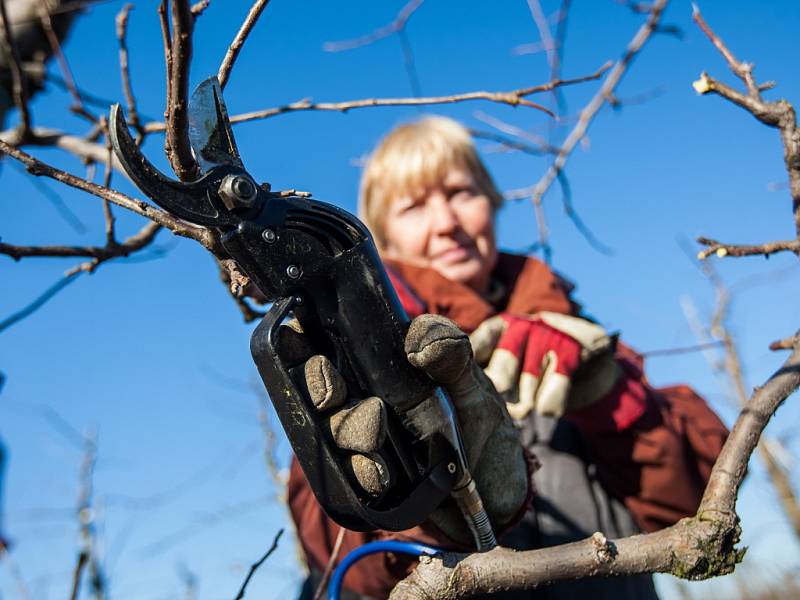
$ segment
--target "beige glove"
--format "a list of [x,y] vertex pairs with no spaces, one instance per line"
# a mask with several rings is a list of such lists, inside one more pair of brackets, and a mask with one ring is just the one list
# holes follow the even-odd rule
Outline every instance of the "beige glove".
[[602,327],[582,318],[551,312],[539,312],[529,317],[501,314],[484,321],[471,335],[470,339],[477,361],[484,366],[486,374],[506,401],[509,412],[514,419],[522,420],[532,411],[548,416],[561,416],[570,411],[585,407],[607,396],[622,375],[622,369],[613,357],[614,340]]
[[[411,364],[421,369],[443,386],[452,400],[458,419],[469,466],[489,517],[495,529],[504,527],[521,509],[528,495],[529,475],[518,433],[494,387],[473,359],[469,338],[453,323],[441,316],[423,315],[411,322],[404,347]],[[316,355],[307,359],[304,364],[306,383],[312,403],[327,416],[327,426],[337,446],[352,452],[350,463],[352,476],[367,493],[378,496],[386,482],[386,467],[375,453],[385,441],[388,408],[380,398],[370,398],[358,403],[347,401],[347,391],[343,379],[325,356]],[[472,545],[472,537],[464,520],[454,503],[448,500],[431,515],[431,521],[450,538],[466,545]],[[287,350],[297,360],[309,349],[295,322],[281,329],[281,340]]]

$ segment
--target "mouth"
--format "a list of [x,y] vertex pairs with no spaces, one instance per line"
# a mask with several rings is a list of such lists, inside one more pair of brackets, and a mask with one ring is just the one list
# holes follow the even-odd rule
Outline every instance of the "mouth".
[[471,246],[458,245],[438,253],[433,257],[433,261],[449,264],[460,262],[468,258],[471,254]]

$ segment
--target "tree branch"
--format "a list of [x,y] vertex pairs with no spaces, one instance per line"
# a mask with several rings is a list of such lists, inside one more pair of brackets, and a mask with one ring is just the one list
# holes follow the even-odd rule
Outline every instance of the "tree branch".
[[738,62],[719,37],[711,29],[703,19],[697,6],[693,4],[693,18],[721,53],[735,74],[745,81],[748,92],[744,94],[712,78],[704,72],[699,79],[693,83],[694,89],[701,95],[715,93],[748,111],[762,123],[779,129],[784,149],[784,162],[788,175],[796,237],[800,241],[800,131],[798,130],[795,110],[790,103],[783,99],[772,102],[765,101],[761,98],[760,91],[774,84],[758,85],[752,76],[752,65]]
[[0,153],[6,154],[22,163],[28,172],[36,176],[45,176],[62,182],[70,186],[87,192],[102,199],[106,199],[111,202],[149,219],[170,230],[177,235],[194,239],[213,252],[218,252],[215,241],[207,229],[189,224],[146,202],[129,197],[115,190],[105,188],[42,162],[21,150],[15,148],[0,139]]
[[168,55],[170,83],[168,87],[167,101],[165,150],[168,160],[180,181],[189,181],[195,179],[199,170],[191,152],[188,137],[188,117],[189,73],[192,50],[192,33],[194,20],[188,0],[171,0],[171,16],[172,30],[170,51]]
[[261,14],[269,3],[269,0],[256,0],[247,15],[242,25],[228,49],[219,69],[217,77],[221,88],[224,89],[226,85],[234,63],[246,40]]
[[[607,62],[596,72],[590,75],[571,79],[552,81],[545,84],[504,92],[477,91],[454,95],[413,98],[374,98],[331,103],[314,103],[308,98],[287,105],[231,116],[232,124],[269,118],[286,113],[315,110],[345,112],[355,109],[382,106],[411,106],[445,104],[477,100],[485,100],[515,106],[522,105],[532,107],[552,115],[549,109],[524,99],[529,95],[549,91],[556,87],[580,83],[597,79],[611,67]],[[165,131],[165,123],[152,122],[145,125],[145,132]]]
[[126,99],[127,109],[127,121],[137,132],[142,137],[143,132],[138,113],[132,87],[129,66],[129,60],[127,42],[127,28],[130,11],[135,7],[132,3],[126,3],[117,15],[115,20],[116,28],[116,33],[119,43],[119,54],[120,70],[123,87],[123,92]]
[[610,541],[597,532],[587,540],[546,549],[518,552],[504,548],[497,548],[487,553],[471,554],[445,553],[436,557],[421,557],[420,564],[412,574],[397,585],[390,596],[391,600],[455,599],[504,590],[529,589],[557,581],[595,576],[614,576],[661,572],[692,580],[703,579],[731,572],[745,552],[735,547],[739,540],[738,518],[734,511],[736,495],[745,473],[747,463],[767,422],[784,400],[800,386],[800,335],[792,355],[750,399],[740,414],[713,470],[697,515],[658,532]]
[[255,572],[277,548],[279,540],[285,530],[281,529],[277,532],[271,546],[263,556],[255,563],[251,567],[237,595],[234,600],[240,600],[244,597],[247,585]]
[[[2,33],[0,37],[3,53],[9,57],[9,63],[12,79],[12,93],[15,104],[20,114],[22,135],[26,135],[30,128],[31,122],[27,102],[28,98],[27,83],[22,71],[19,53],[15,43],[6,9],[6,0],[0,0],[0,19],[2,19]],[[2,113],[0,113],[0,125],[2,125]]]
[[704,237],[698,237],[697,242],[709,247],[697,254],[698,259],[703,260],[714,254],[721,259],[726,256],[741,257],[746,256],[761,255],[768,257],[773,254],[786,251],[792,252],[796,254],[800,254],[800,240],[791,240],[770,242],[758,245],[736,245],[726,244]]
[[423,4],[424,0],[410,0],[401,9],[394,20],[390,23],[373,31],[369,34],[353,39],[335,42],[327,42],[323,44],[323,50],[330,52],[338,52],[357,48],[365,46],[387,37],[404,29],[409,19],[419,7]]
[[148,222],[142,229],[122,242],[101,247],[93,246],[16,246],[0,242],[0,253],[9,256],[15,260],[33,257],[78,257],[93,258],[98,264],[114,258],[125,257],[142,249],[152,243],[161,227],[158,223]]

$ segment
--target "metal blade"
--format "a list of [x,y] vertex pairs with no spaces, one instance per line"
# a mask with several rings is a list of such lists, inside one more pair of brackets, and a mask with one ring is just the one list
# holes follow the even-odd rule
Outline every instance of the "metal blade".
[[[225,212],[220,212],[212,203],[208,195],[209,182],[205,178],[213,175],[205,175],[195,182],[184,183],[171,179],[159,171],[142,153],[131,136],[121,107],[117,104],[111,107],[109,126],[109,132],[112,146],[126,173],[139,189],[161,207],[179,218],[191,223],[207,226],[233,225],[239,222],[238,216]],[[220,184],[215,177],[214,188]]]
[[239,155],[217,77],[213,75],[201,83],[194,91],[189,102],[188,114],[189,122],[189,140],[196,159],[203,172],[207,172],[215,166],[228,165],[244,168]]

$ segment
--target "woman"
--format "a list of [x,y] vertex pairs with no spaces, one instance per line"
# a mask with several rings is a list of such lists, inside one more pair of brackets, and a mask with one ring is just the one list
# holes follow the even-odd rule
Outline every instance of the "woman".
[[[659,529],[695,512],[711,468],[728,431],[700,397],[684,386],[655,390],[644,381],[641,357],[580,315],[570,296],[571,286],[536,259],[499,253],[493,223],[503,200],[476,152],[467,130],[449,118],[431,117],[393,129],[379,144],[362,176],[360,214],[372,232],[403,305],[411,317],[431,312],[449,318],[470,335],[476,357],[507,403],[526,451],[543,465],[534,475],[534,504],[499,541],[517,549],[533,549],[582,539],[599,530],[611,538]],[[289,502],[312,572],[324,569],[339,528],[320,511],[295,463],[289,486]],[[592,598],[656,598],[651,579],[647,576],[561,583],[539,590],[505,594],[504,598],[568,598],[590,593]],[[389,555],[357,567],[346,583],[356,595],[381,597],[408,571],[408,565]],[[378,537],[423,537],[440,545],[452,544],[455,535],[444,535],[441,527],[424,528],[402,534],[345,532],[344,551]],[[460,414],[462,428],[471,424]]]

